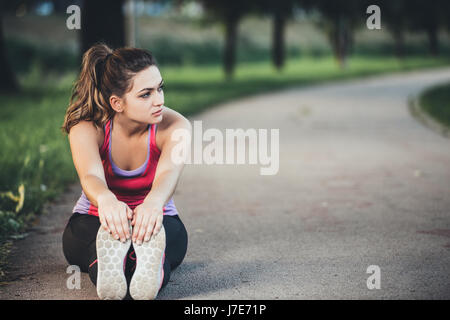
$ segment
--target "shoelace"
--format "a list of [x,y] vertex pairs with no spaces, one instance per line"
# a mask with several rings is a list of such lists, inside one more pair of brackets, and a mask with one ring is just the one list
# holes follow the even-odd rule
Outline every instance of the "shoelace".
[[134,271],[136,269],[137,261],[136,254],[135,256],[135,251],[133,250],[129,255],[128,257],[130,257],[128,258],[134,261],[134,264],[131,270],[132,271]]

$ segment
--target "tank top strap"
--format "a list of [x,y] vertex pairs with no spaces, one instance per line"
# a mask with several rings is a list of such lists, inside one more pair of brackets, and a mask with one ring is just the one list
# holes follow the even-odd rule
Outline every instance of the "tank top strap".
[[157,147],[156,142],[156,134],[157,124],[152,124],[151,127],[151,133],[150,146],[150,150],[156,152],[158,154],[160,154],[160,151]]
[[104,137],[103,144],[100,150],[100,152],[101,154],[108,151],[109,147],[110,133],[111,119],[109,119],[104,126]]

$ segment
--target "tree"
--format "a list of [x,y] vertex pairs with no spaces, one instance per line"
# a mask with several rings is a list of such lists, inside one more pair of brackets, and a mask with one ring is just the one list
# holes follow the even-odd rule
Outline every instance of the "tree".
[[408,15],[410,28],[416,31],[423,31],[427,34],[429,45],[429,51],[431,55],[436,56],[439,54],[439,48],[438,33],[441,26],[447,21],[449,12],[445,10],[446,5],[448,9],[448,0],[435,0],[431,1],[421,0],[409,0],[407,4],[405,13]]
[[346,61],[353,43],[353,34],[357,24],[365,17],[365,8],[359,0],[316,0],[311,3],[320,13],[323,19],[320,25],[325,30],[330,42],[335,56],[339,64],[342,68],[346,66]]
[[239,0],[218,0],[214,1],[208,0],[201,0],[204,7],[212,16],[224,24],[225,30],[225,43],[223,61],[224,70],[227,78],[231,79],[233,75],[236,61],[236,52],[238,33],[238,25],[243,16],[255,8],[257,0],[249,0],[245,1]]
[[80,32],[81,40],[81,47],[82,53],[89,49],[94,44],[101,41],[114,48],[117,47],[123,47],[125,44],[125,19],[123,9],[124,0],[116,0],[112,1],[104,0],[99,0],[91,1],[85,0],[83,4],[81,18],[81,28]]
[[0,3],[0,76],[0,92],[17,92],[19,88],[17,81],[13,72],[7,59],[6,48],[4,37],[3,28],[3,16],[6,10],[15,10],[17,5],[17,1],[6,2],[5,0]]
[[272,0],[265,0],[258,2],[258,8],[257,10],[265,14],[270,14],[273,20],[272,43],[272,61],[275,67],[279,70],[283,68],[285,60],[285,28],[287,20],[292,16],[293,7],[294,7],[295,0],[279,0],[275,2]]
[[[406,7],[410,1],[407,0],[379,0],[377,4],[379,6],[381,11],[382,23],[387,26],[394,39],[395,53],[398,58],[403,58],[405,54],[405,47],[404,49],[405,41],[404,36],[405,32],[408,28],[408,17],[406,13],[405,15]],[[367,5],[369,5],[369,1],[366,1]]]

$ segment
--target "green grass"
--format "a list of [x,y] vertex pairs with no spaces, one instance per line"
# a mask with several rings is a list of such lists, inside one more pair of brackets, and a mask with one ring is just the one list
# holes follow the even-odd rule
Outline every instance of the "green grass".
[[394,58],[351,58],[345,70],[340,69],[332,58],[290,60],[280,74],[268,63],[243,63],[238,65],[233,81],[225,80],[221,67],[184,67],[180,68],[166,67],[161,67],[161,72],[165,80],[166,105],[177,110],[186,115],[193,114],[220,102],[241,97],[250,94],[261,93],[294,86],[309,85],[332,80],[367,76],[381,73],[403,71],[431,67],[436,67],[448,64],[450,60],[444,59],[411,58],[400,61]]
[[[61,192],[66,184],[76,179],[76,174],[70,165],[71,158],[67,140],[58,129],[60,125],[68,99],[70,84],[74,78],[48,79],[49,83],[43,84],[32,74],[24,83],[23,91],[16,95],[0,95],[0,147],[2,151],[0,155],[0,165],[1,169],[0,182],[0,207],[0,241],[11,234],[23,232],[26,227],[41,210],[44,203]],[[20,197],[18,190],[20,185],[24,186],[24,199],[22,208],[17,208],[17,201],[5,196],[5,192],[10,192],[14,196]]]
[[422,109],[433,117],[433,118],[447,127],[450,128],[450,82],[430,89],[424,92],[420,97],[419,103]]
[[[31,73],[21,79],[22,93],[14,95],[0,95],[0,169],[0,195],[8,192],[19,198],[19,186],[24,185],[24,200],[22,208],[17,208],[17,202],[6,196],[0,196],[0,247],[10,237],[24,232],[33,220],[41,211],[45,202],[58,196],[68,184],[78,179],[73,164],[67,138],[60,130],[68,103],[72,84],[76,77],[76,72],[68,72],[58,76],[45,73],[35,67]],[[257,93],[264,93],[286,87],[308,85],[333,80],[366,76],[386,72],[392,72],[449,65],[450,61],[442,59],[411,58],[400,61],[394,58],[350,58],[347,69],[341,71],[332,58],[308,59],[289,61],[282,72],[276,72],[269,62],[238,64],[233,81],[225,80],[221,66],[183,67],[161,67],[161,72],[165,80],[165,104],[185,115],[192,115],[218,103]],[[0,262],[0,277],[2,267]]]

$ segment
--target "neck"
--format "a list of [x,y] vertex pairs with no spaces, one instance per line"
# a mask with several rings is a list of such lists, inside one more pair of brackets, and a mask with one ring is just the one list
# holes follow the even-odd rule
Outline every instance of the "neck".
[[120,113],[115,115],[111,121],[114,122],[114,127],[119,130],[122,134],[129,138],[135,137],[143,135],[147,132],[149,124],[143,124],[129,119],[125,117],[121,114]]

